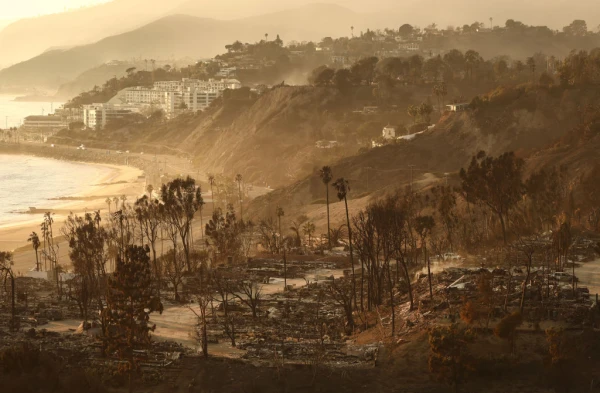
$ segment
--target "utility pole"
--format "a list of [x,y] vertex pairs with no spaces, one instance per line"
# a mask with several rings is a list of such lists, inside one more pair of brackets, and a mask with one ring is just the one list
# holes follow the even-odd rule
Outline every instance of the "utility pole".
[[415,192],[414,191],[413,186],[413,173],[414,169],[416,166],[412,164],[409,164],[408,166],[410,169],[410,183],[411,193]]

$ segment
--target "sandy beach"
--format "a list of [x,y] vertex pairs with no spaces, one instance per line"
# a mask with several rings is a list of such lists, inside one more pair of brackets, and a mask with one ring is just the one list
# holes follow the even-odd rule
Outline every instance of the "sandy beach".
[[[40,235],[40,225],[44,212],[49,211],[54,213],[54,235],[59,235],[63,223],[70,212],[81,214],[87,211],[100,210],[104,213],[109,209],[105,201],[107,197],[113,198],[125,195],[129,201],[133,201],[144,193],[145,181],[142,177],[143,171],[135,167],[104,164],[89,164],[84,164],[103,167],[103,174],[89,183],[92,185],[72,195],[62,197],[58,204],[52,203],[50,209],[43,206],[36,206],[36,210],[32,212],[30,220],[0,226],[0,251],[13,251],[15,262],[14,270],[23,274],[35,265],[35,255],[27,240],[32,231],[36,231]],[[60,259],[66,258],[68,249],[66,245],[60,247]]]

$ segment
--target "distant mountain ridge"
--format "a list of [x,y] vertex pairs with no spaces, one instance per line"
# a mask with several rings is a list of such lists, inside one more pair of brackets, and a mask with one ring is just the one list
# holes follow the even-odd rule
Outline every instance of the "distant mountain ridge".
[[114,0],[114,1],[80,9],[18,20],[0,30],[0,52],[2,56],[0,63],[6,66],[38,55],[52,47],[70,47],[96,41],[106,37],[125,32],[144,25],[163,16],[184,0],[170,0],[166,2],[156,1],[149,7],[150,0]]
[[[531,0],[526,2],[519,0],[459,0],[455,2],[440,0],[375,0],[368,2],[356,0],[329,0],[318,2],[307,0],[288,0],[284,2],[273,0],[222,0],[218,2],[206,0],[114,0],[108,3],[66,12],[19,20],[2,29],[3,25],[0,20],[0,67],[16,63],[40,54],[52,47],[69,47],[88,44],[108,37],[135,29],[165,16],[180,14],[223,20],[238,20],[285,11],[291,8],[328,6],[354,10],[364,15],[355,24],[365,21],[363,25],[372,27],[397,27],[404,23],[410,23],[422,27],[435,23],[439,26],[470,24],[475,21],[490,23],[488,18],[493,18],[493,24],[502,26],[508,18],[535,25],[545,25],[558,30],[575,19],[586,19],[591,30],[596,30],[600,20],[600,9],[596,0]],[[327,25],[337,23],[337,15],[318,23],[308,20],[305,31],[320,30]],[[287,22],[294,23],[293,14]]]
[[0,88],[17,90],[35,87],[53,91],[62,84],[71,80],[88,70],[114,59],[127,61],[138,57],[159,59],[188,57],[202,58],[211,57],[223,52],[225,45],[239,39],[249,42],[254,42],[263,39],[265,33],[270,33],[274,39],[277,33],[287,42],[291,40],[317,40],[327,35],[339,36],[348,32],[351,25],[360,26],[360,16],[342,7],[327,5],[312,5],[238,20],[225,21],[184,15],[172,15],[160,19],[135,30],[106,38],[95,43],[66,49],[47,51],[38,56],[0,71]]

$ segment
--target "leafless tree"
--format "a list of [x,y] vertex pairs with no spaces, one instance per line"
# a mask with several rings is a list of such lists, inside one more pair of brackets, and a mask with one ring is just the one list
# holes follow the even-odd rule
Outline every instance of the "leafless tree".
[[252,312],[253,318],[257,318],[258,314],[258,309],[261,301],[262,293],[262,286],[259,279],[255,275],[250,277],[240,279],[233,283],[232,291],[232,295],[250,308]]

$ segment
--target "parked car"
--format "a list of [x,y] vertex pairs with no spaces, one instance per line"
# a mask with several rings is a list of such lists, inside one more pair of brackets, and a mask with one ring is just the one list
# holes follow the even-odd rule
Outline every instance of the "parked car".
[[441,259],[445,261],[448,260],[462,260],[463,258],[459,255],[455,253],[444,253],[446,254],[438,255],[438,259]]
[[549,275],[550,279],[553,279],[560,282],[571,282],[573,278],[573,276],[565,272],[555,272]]

